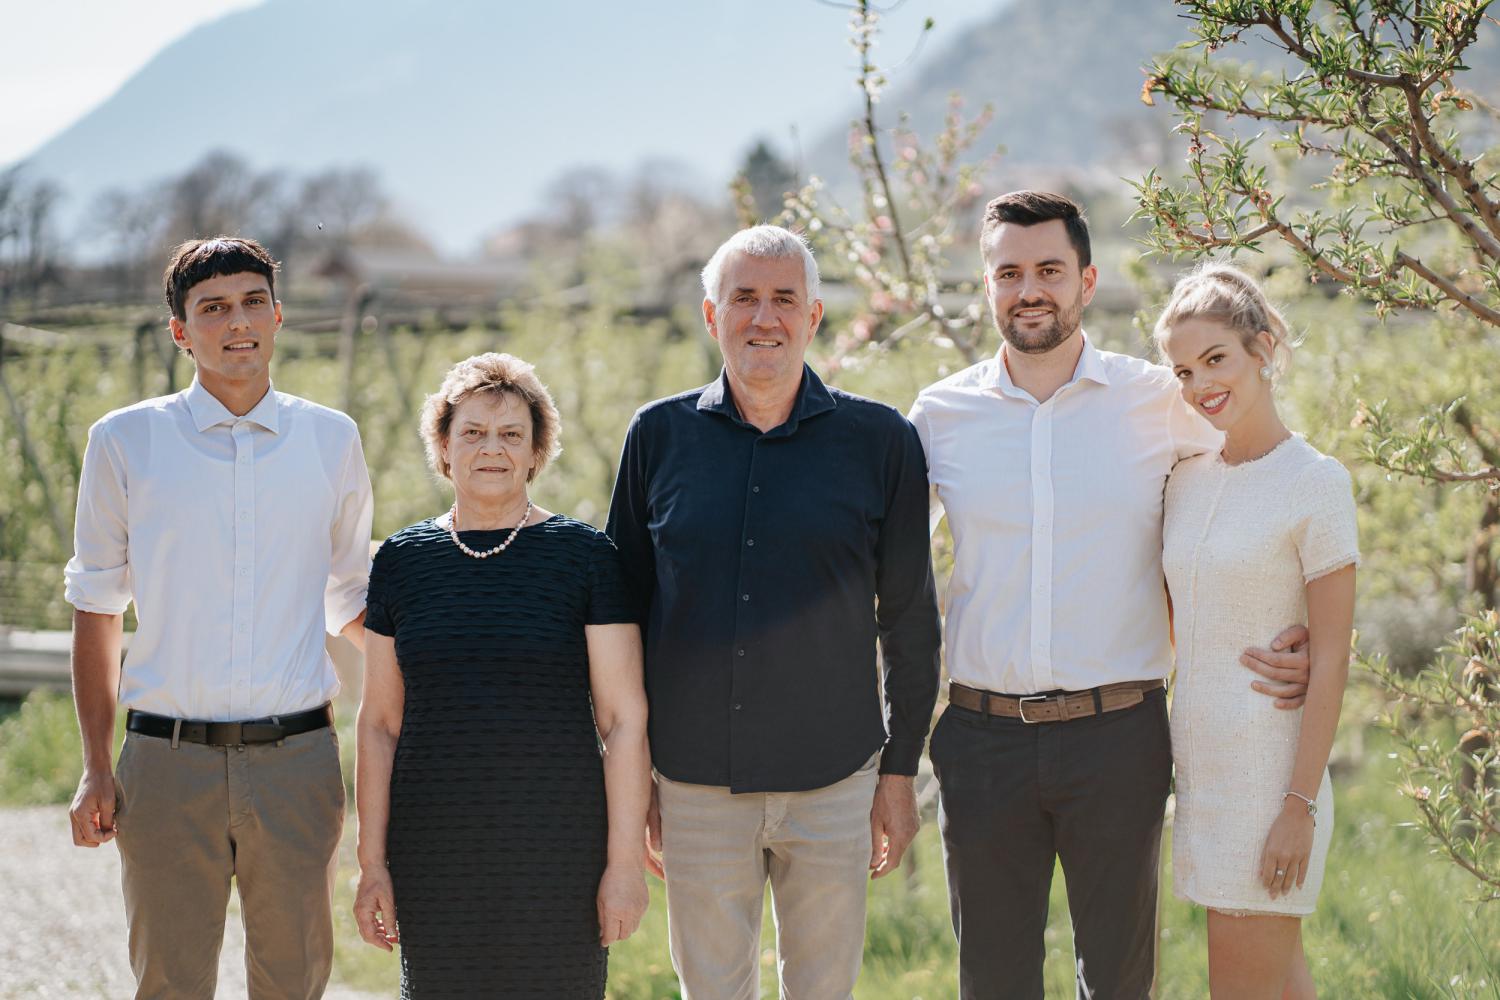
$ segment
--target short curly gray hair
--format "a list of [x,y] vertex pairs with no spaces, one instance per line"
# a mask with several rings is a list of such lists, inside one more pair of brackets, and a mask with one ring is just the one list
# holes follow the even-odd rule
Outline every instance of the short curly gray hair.
[[429,465],[438,475],[451,480],[451,468],[442,455],[442,445],[448,439],[454,412],[462,401],[479,393],[512,394],[527,404],[531,414],[534,464],[527,477],[529,483],[560,452],[561,418],[548,390],[535,374],[534,366],[508,353],[489,352],[467,358],[450,368],[437,392],[427,396],[422,410],[420,428]]

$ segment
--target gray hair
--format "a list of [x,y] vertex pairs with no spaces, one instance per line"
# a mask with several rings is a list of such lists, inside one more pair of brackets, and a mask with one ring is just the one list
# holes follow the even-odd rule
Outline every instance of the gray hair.
[[[1285,372],[1296,342],[1279,310],[1273,305],[1257,282],[1242,270],[1224,262],[1208,261],[1189,272],[1178,280],[1155,327],[1154,334],[1158,350],[1174,324],[1187,319],[1200,318],[1222,323],[1236,333],[1247,351],[1261,357],[1277,377]],[[1274,344],[1272,357],[1263,357],[1255,339],[1259,332],[1268,332]]]
[[426,397],[420,419],[420,430],[429,464],[435,473],[451,481],[451,466],[442,456],[442,445],[448,440],[455,411],[462,401],[477,394],[512,394],[528,406],[532,421],[534,464],[527,477],[528,484],[560,451],[561,420],[550,393],[535,373],[534,366],[510,354],[490,352],[473,356],[455,365],[449,370],[437,392]]
[[779,226],[759,225],[736,232],[716,250],[702,271],[701,275],[705,296],[718,306],[722,291],[722,273],[725,263],[731,255],[737,252],[751,257],[773,259],[782,259],[800,255],[803,260],[807,299],[810,304],[819,298],[820,282],[817,264],[804,238],[798,234]]

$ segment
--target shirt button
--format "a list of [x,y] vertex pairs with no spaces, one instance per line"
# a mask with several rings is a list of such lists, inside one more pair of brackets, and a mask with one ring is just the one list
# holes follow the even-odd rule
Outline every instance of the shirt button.
[[757,485],[752,487],[752,492],[758,494],[762,489]]
[[250,516],[249,511],[242,511],[239,516],[240,520],[248,520]]
[[742,600],[747,602],[750,600],[750,596],[747,592],[746,594],[742,594]]
[[250,571],[248,567],[241,567],[239,571],[239,576],[248,576]]
[[742,711],[742,703],[734,703],[732,707],[734,711]]
[[746,655],[746,651],[743,647],[737,650],[737,656],[743,657]]
[[242,679],[238,681],[236,686],[241,689],[247,688],[248,684],[248,680]]
[[755,542],[753,539],[747,539],[747,546],[752,547],[754,546]]
[[237,631],[244,634],[247,630],[247,626],[242,623],[238,626]]

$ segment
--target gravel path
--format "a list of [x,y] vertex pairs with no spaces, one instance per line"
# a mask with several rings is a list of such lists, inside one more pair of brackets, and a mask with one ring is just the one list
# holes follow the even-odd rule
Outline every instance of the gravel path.
[[[0,998],[51,1000],[87,1000],[130,996],[135,988],[126,953],[126,932],[117,852],[111,844],[88,851],[72,847],[64,806],[0,810]],[[217,998],[246,997],[243,933],[236,900],[232,897],[224,946],[221,952]],[[326,992],[326,1000],[380,1000],[381,995],[348,990],[334,985]]]

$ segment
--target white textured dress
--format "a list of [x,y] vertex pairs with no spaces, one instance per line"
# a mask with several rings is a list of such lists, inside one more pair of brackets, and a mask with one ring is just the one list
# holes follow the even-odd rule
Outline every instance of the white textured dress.
[[1181,461],[1170,475],[1165,495],[1164,564],[1175,617],[1176,673],[1170,714],[1176,802],[1172,841],[1174,894],[1205,907],[1237,913],[1310,914],[1315,909],[1333,824],[1333,799],[1326,769],[1317,796],[1318,813],[1309,871],[1302,888],[1273,900],[1258,875],[1263,843],[1282,806],[1293,768],[1303,712],[1276,709],[1272,699],[1249,688],[1254,675],[1238,662],[1244,648],[1265,645],[1286,626],[1306,620],[1305,582],[1359,561],[1355,513],[1350,478],[1343,466],[1294,435],[1257,460],[1230,466],[1216,452]]

